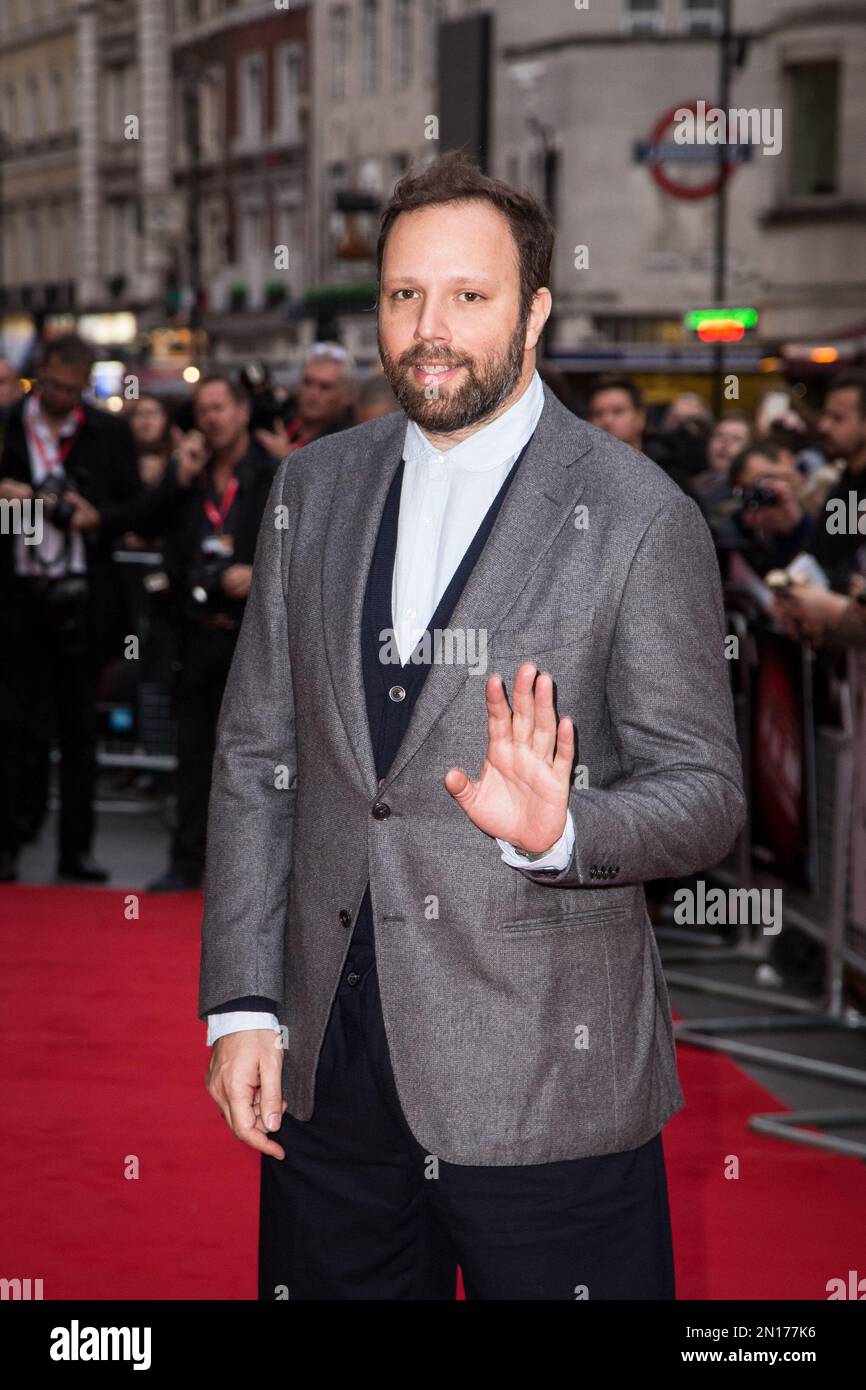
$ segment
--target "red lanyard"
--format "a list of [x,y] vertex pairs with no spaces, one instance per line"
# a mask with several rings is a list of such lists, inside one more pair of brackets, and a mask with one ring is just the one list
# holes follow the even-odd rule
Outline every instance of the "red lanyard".
[[204,500],[203,505],[205,513],[212,525],[222,533],[224,527],[224,523],[238,490],[238,481],[236,476],[232,476],[225,489],[220,503],[219,508],[209,499]]
[[74,410],[75,427],[74,431],[58,445],[58,463],[52,464],[47,455],[43,444],[38,432],[28,419],[27,424],[27,432],[29,441],[37,451],[46,475],[56,471],[57,466],[63,468],[66,459],[80,432],[84,422],[84,409],[79,405]]

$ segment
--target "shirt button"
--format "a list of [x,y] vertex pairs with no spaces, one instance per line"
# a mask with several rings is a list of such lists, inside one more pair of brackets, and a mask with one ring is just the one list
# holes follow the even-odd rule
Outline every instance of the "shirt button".
[[346,976],[346,981],[350,986],[354,986],[358,984],[360,977],[357,973],[351,972]]
[[392,701],[399,702],[405,698],[406,694],[405,688],[399,685],[394,685],[389,690],[389,697]]

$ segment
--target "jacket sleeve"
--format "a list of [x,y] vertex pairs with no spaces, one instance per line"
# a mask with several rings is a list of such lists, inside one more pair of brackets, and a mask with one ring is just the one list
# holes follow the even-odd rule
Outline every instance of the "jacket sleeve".
[[[575,842],[568,866],[557,874],[521,870],[536,882],[554,887],[615,886],[686,875],[719,863],[733,846],[745,820],[746,809],[728,663],[724,653],[725,629],[719,570],[710,532],[694,500],[683,496],[666,503],[651,519],[635,552],[621,597],[607,671],[606,694],[613,739],[617,743],[622,777],[604,788],[593,788],[591,763],[588,788],[572,788],[569,798],[575,829]],[[580,711],[561,710],[572,715],[579,731]]]
[[204,1018],[225,1002],[249,995],[280,1002],[284,999],[283,950],[296,789],[295,717],[288,647],[286,581],[295,517],[288,494],[296,464],[289,455],[275,474],[258,535],[251,586],[219,714],[208,819],[198,1017]]

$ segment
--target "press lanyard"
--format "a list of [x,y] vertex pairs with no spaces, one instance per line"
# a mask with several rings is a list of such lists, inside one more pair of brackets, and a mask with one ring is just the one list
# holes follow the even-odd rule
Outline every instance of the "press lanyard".
[[224,491],[219,507],[209,498],[204,499],[203,506],[207,518],[218,531],[223,532],[224,524],[238,490],[238,481],[236,476],[232,476]]
[[78,437],[84,422],[84,412],[81,406],[77,406],[74,413],[75,427],[73,432],[58,445],[58,461],[53,464],[48,458],[45,448],[37,430],[33,426],[31,421],[27,420],[27,432],[29,441],[37,451],[46,476],[56,472],[58,467],[62,470],[67,457]]

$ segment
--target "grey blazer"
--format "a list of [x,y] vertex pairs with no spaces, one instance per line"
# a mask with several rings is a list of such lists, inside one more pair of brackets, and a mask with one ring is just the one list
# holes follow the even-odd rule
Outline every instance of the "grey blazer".
[[[463,664],[432,664],[393,765],[377,785],[363,686],[360,641],[362,601],[384,499],[401,455],[407,417],[399,412],[312,443],[279,465],[258,540],[251,591],[221,709],[209,812],[199,1016],[238,996],[277,999],[288,1042],[283,1063],[283,1094],[293,1117],[311,1118],[317,1061],[354,921],[369,879],[383,1015],[398,1092],[410,1129],[431,1155],[463,1165],[535,1164],[632,1149],[649,1140],[684,1103],[676,1068],[668,995],[645,905],[644,881],[695,872],[724,858],[744,824],[745,806],[727,663],[718,568],[710,535],[698,508],[650,460],[572,415],[546,387],[541,418],[487,541],[451,616],[449,628],[486,630],[488,662],[511,690],[518,665],[528,658],[554,676],[558,714],[574,718],[580,774],[569,796],[577,838],[569,865],[558,874],[506,866],[496,842],[475,827],[442,784],[452,764],[477,777],[487,748],[485,674]],[[392,814],[376,819],[370,809],[384,799]]]

